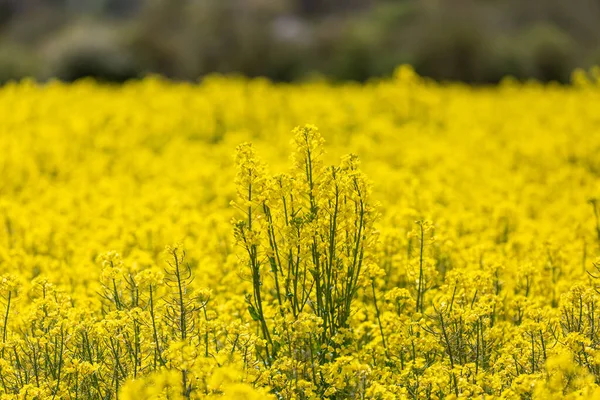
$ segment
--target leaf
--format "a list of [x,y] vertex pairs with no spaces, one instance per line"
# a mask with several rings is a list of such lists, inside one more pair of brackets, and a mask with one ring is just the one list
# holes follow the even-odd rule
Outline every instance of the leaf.
[[261,319],[260,315],[258,313],[253,305],[249,305],[248,308],[249,312],[251,316],[254,321],[260,321]]

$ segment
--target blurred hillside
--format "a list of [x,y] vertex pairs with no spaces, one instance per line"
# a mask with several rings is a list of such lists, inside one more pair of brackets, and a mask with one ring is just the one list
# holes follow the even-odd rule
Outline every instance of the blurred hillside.
[[497,82],[504,74],[521,78],[566,81],[574,67],[587,67],[600,63],[600,2],[595,0],[241,0],[0,0],[0,82],[32,75],[43,80],[54,76],[68,81],[89,75],[111,81],[120,81],[157,72],[174,79],[195,80],[210,72],[238,73],[250,76],[265,76],[274,80],[289,81],[323,76],[333,80],[364,80],[374,76],[388,75],[398,63],[411,63],[420,74],[443,80],[461,80],[474,83]]

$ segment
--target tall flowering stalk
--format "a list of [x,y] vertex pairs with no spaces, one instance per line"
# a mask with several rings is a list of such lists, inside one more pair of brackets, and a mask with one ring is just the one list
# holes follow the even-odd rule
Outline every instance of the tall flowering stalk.
[[[295,129],[293,143],[296,149],[292,156],[293,166],[289,174],[267,177],[262,162],[258,160],[249,144],[238,146],[237,159],[238,173],[237,177],[238,197],[236,205],[244,219],[234,221],[236,240],[245,251],[245,262],[250,270],[253,292],[248,298],[250,316],[258,322],[265,342],[265,357],[272,362],[280,356],[283,348],[287,357],[308,357],[312,366],[331,361],[337,357],[339,347],[348,340],[353,302],[359,289],[367,282],[365,276],[366,264],[371,262],[371,253],[376,237],[373,225],[377,214],[370,200],[370,187],[360,170],[358,157],[354,155],[344,157],[339,166],[323,166],[323,139],[316,127],[307,125]],[[307,333],[302,350],[291,339],[299,327],[298,321],[305,321],[308,314],[317,324],[317,329]],[[321,381],[315,368],[311,368],[307,377],[319,386]],[[283,324],[270,323],[279,318]]]

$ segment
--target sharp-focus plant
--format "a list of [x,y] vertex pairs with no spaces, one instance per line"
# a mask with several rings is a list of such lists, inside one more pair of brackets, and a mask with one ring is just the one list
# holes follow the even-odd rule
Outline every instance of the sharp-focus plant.
[[[242,144],[237,151],[237,207],[244,218],[234,221],[236,240],[245,252],[244,260],[250,272],[253,291],[247,298],[249,313],[259,326],[265,343],[264,350],[260,356],[269,367],[283,359],[309,364],[307,371],[289,371],[312,383],[317,393],[324,393],[329,387],[320,367],[337,359],[352,338],[350,320],[357,292],[367,282],[365,277],[371,267],[376,234],[373,225],[377,215],[370,198],[370,187],[359,168],[358,158],[354,155],[345,156],[339,166],[325,166],[323,160],[323,140],[317,128],[309,125],[294,129],[293,167],[287,175],[268,176],[262,163],[257,157],[251,144]],[[298,386],[296,390],[300,396],[304,391]]]

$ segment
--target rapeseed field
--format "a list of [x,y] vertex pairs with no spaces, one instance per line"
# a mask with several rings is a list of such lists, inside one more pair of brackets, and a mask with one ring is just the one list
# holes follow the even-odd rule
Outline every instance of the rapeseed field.
[[212,76],[197,84],[169,82],[155,77],[115,86],[84,80],[72,84],[19,82],[0,88],[0,390],[2,399],[458,399],[600,399],[600,74],[575,72],[571,86],[507,80],[494,88],[430,82],[403,66],[389,79],[360,84],[274,84],[265,80]]

